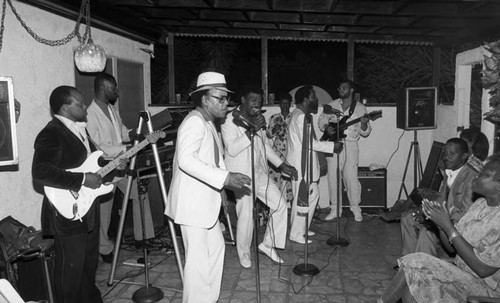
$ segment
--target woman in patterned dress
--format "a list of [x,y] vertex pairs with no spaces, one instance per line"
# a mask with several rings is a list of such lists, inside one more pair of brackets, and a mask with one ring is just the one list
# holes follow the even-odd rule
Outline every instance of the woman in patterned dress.
[[[287,132],[290,115],[290,109],[292,98],[289,93],[279,93],[277,98],[280,108],[280,113],[277,113],[271,116],[268,123],[270,132],[272,135],[273,149],[278,152],[283,160],[286,158],[287,150]],[[289,207],[293,197],[290,179],[281,175],[281,172],[270,166],[270,175],[275,182],[280,186],[282,193],[286,195],[286,200]]]
[[454,227],[444,204],[440,204],[432,201],[424,200],[423,209],[425,215],[439,227],[442,244],[456,251],[456,257],[453,264],[424,253],[415,253],[407,255],[399,259],[400,269],[394,278],[390,286],[377,302],[397,302],[401,297],[404,302],[466,302],[466,296],[500,296],[500,270],[500,205],[500,153],[490,157],[479,176],[473,181],[472,187],[475,192],[483,196],[476,201]]

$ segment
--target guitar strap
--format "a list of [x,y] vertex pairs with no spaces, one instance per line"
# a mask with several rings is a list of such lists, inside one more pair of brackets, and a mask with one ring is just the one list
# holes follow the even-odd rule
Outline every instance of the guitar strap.
[[352,102],[350,106],[348,115],[346,120],[350,118],[354,112],[354,111],[356,107],[357,102],[358,101],[352,100]]

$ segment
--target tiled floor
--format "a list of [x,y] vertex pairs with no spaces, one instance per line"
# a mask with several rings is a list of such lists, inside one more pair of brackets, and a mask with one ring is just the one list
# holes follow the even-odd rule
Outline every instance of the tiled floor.
[[[313,277],[296,275],[292,272],[295,265],[304,263],[304,246],[287,241],[286,250],[280,251],[285,263],[281,266],[274,264],[264,255],[259,255],[260,269],[260,290],[261,302],[281,303],[286,302],[375,302],[390,282],[394,273],[392,268],[401,250],[401,245],[399,224],[387,224],[374,215],[364,215],[364,221],[360,223],[354,221],[352,217],[342,217],[338,224],[340,236],[349,240],[350,244],[346,247],[334,247],[327,245],[327,239],[336,235],[336,223],[321,220],[325,215],[317,212],[311,228],[316,234],[312,239],[313,243],[309,245],[309,262],[320,269],[320,273]],[[114,279],[124,282],[114,282],[112,286],[108,286],[111,265],[100,262],[98,270],[97,281],[106,302],[131,302],[135,291],[145,284],[145,275],[143,270],[138,267],[123,265],[124,261],[134,262],[142,256],[142,252],[122,245]],[[257,302],[255,258],[251,270],[240,267],[235,246],[227,244],[226,249],[225,266],[219,303]],[[174,255],[166,247],[151,251],[148,258],[151,265],[148,276],[151,284],[161,290],[165,297],[157,302],[181,302],[182,294],[182,287]],[[265,229],[260,228],[259,233],[261,238]],[[127,281],[139,284],[134,285],[123,283]]]

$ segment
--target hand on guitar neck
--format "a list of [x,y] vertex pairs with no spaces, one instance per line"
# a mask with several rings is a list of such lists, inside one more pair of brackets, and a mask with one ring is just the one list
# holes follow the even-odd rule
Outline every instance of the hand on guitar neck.
[[[364,115],[361,117],[348,121],[349,117],[347,116],[342,117],[338,123],[329,122],[327,126],[325,127],[325,131],[323,135],[320,139],[320,141],[339,141],[339,139],[345,138],[344,131],[350,126],[360,122],[371,120],[376,120],[382,116],[382,111],[381,110],[377,111],[373,111]],[[331,111],[328,108],[327,111]]]

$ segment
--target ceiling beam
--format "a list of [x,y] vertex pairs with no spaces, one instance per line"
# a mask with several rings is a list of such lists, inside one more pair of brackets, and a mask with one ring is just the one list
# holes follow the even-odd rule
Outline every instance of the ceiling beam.
[[331,13],[335,12],[336,9],[340,1],[341,0],[331,0],[329,7],[329,10],[327,10]]
[[269,10],[273,11],[275,7],[275,0],[266,0],[267,5]]
[[393,9],[392,14],[396,15],[402,10],[408,6],[415,1],[413,0],[404,0],[402,1],[398,1],[393,3]]

